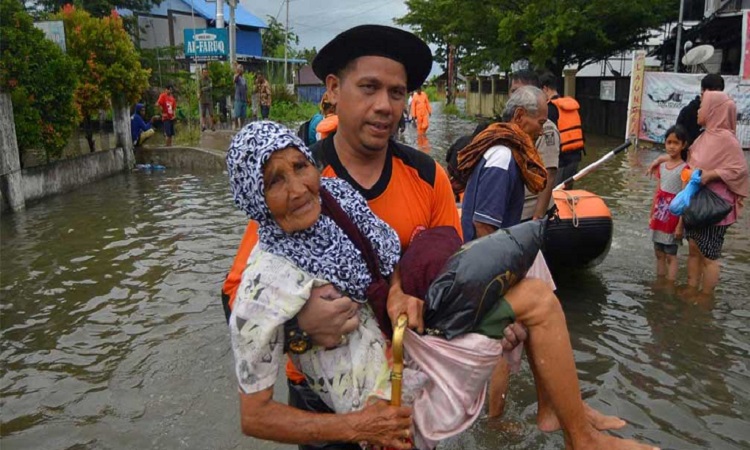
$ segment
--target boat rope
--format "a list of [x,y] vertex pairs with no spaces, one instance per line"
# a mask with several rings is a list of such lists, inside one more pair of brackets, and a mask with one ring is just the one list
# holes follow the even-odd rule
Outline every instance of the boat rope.
[[566,190],[561,191],[565,194],[566,198],[566,202],[571,211],[572,217],[572,223],[574,227],[578,229],[579,221],[576,210],[576,206],[580,199],[578,196],[574,196],[568,193]]

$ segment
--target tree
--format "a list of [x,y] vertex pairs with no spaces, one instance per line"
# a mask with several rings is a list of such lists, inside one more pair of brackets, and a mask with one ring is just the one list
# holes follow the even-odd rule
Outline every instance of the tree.
[[[118,8],[128,9],[132,11],[150,11],[153,5],[157,5],[161,4],[162,0],[76,0],[75,4],[77,8],[82,9],[89,12],[92,16],[101,18],[110,15],[112,11]],[[68,0],[37,0],[33,3],[37,10],[41,10],[41,12],[54,13],[58,11],[72,1]]]
[[112,104],[115,108],[135,103],[148,86],[149,71],[142,67],[133,43],[123,26],[121,18],[113,11],[111,15],[103,18],[92,17],[89,13],[67,4],[56,17],[64,22],[66,34],[66,46],[76,65],[76,70],[79,75],[79,83],[75,93],[75,100],[82,114],[90,151],[96,151],[91,124],[91,116],[100,109],[108,108]]
[[267,16],[268,22],[268,28],[263,31],[262,38],[262,52],[264,56],[283,58],[284,56],[285,44],[289,56],[294,54],[293,46],[299,44],[299,37],[294,33],[290,31],[287,37],[286,33],[286,29],[284,25],[271,16]]
[[60,156],[79,119],[78,112],[73,101],[73,94],[76,84],[76,73],[73,61],[53,42],[45,38],[44,33],[33,26],[33,19],[26,13],[18,0],[0,0],[0,36],[2,36],[2,55],[0,59],[0,91],[9,92],[12,100],[17,141],[22,164],[24,151],[33,148],[44,149],[48,162],[51,158]]
[[545,67],[559,75],[568,64],[579,68],[624,50],[635,48],[647,39],[650,31],[675,18],[678,8],[678,0],[466,0],[407,0],[408,12],[398,23],[413,26],[419,35],[429,42],[444,47],[448,42],[455,45],[464,71],[478,70],[492,66],[509,67],[513,61],[526,58],[539,67]]
[[312,46],[312,49],[305,48],[296,52],[296,58],[303,59],[307,61],[307,63],[311,65],[318,52],[316,48]]

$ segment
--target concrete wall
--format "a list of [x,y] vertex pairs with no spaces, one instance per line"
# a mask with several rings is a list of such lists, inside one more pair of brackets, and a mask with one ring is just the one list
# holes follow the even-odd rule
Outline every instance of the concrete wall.
[[167,169],[177,169],[186,170],[194,172],[207,172],[222,171],[226,170],[226,152],[214,150],[203,149],[188,147],[163,147],[159,148],[137,148],[135,151],[136,164],[158,164],[166,166]]
[[36,200],[53,195],[69,191],[92,182],[126,170],[126,162],[133,157],[126,155],[127,151],[120,148],[92,153],[74,158],[60,161],[44,166],[38,166],[22,170],[24,198],[26,202]]

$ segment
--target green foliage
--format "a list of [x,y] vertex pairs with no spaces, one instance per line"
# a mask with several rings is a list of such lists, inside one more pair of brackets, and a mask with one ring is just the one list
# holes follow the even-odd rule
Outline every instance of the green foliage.
[[50,13],[58,11],[67,4],[73,3],[79,8],[88,11],[95,17],[104,17],[110,15],[112,10],[119,8],[123,8],[135,11],[149,11],[154,4],[159,5],[162,0],[77,0],[73,1],[69,0],[36,0],[34,3],[36,7],[41,8],[42,12],[48,12]]
[[461,112],[458,107],[454,104],[448,104],[443,107],[443,110],[442,110],[444,114],[450,116],[460,117],[462,116]]
[[443,62],[445,46],[449,43],[456,45],[458,57],[464,72],[477,71],[495,65],[506,69],[515,60],[526,58],[538,67],[545,67],[560,75],[565,65],[574,64],[582,67],[589,63],[606,58],[618,52],[636,47],[647,39],[649,31],[676,17],[678,0],[559,0],[552,2],[548,0],[406,0],[409,12],[397,22],[410,25],[427,41],[441,47],[437,59]]
[[211,80],[213,89],[212,93],[215,99],[224,99],[228,96],[232,96],[234,91],[234,87],[232,82],[233,78],[231,63],[227,62],[213,61],[208,64],[209,76]]
[[423,89],[423,92],[427,93],[428,98],[431,102],[440,100],[440,99],[445,96],[443,94],[438,92],[438,90],[436,86],[428,86]]
[[123,26],[121,18],[114,11],[110,16],[99,19],[92,16],[87,12],[67,4],[55,18],[62,19],[65,25],[68,54],[76,61],[78,71],[81,76],[79,87],[76,92],[76,99],[85,117],[88,112],[107,107],[109,100],[131,104],[136,102],[148,85],[149,71],[142,68],[139,56],[132,41]]
[[295,103],[297,102],[297,98],[295,94],[289,92],[284,84],[271,84],[272,100],[273,103],[278,102]]
[[274,98],[270,112],[269,119],[282,123],[293,128],[297,126],[301,123],[309,119],[319,111],[317,105],[307,102],[300,103],[284,101],[276,101]]
[[0,34],[2,41],[0,63],[0,91],[10,93],[14,111],[14,120],[18,145],[22,156],[24,151],[34,148],[44,149],[47,160],[60,156],[79,118],[72,98],[76,83],[76,74],[73,62],[56,44],[46,39],[44,33],[33,26],[33,21],[30,15],[26,13],[18,0],[0,0]]
[[139,50],[141,66],[145,69],[150,71],[149,84],[151,86],[163,87],[174,81],[171,74],[180,70],[182,66],[178,59],[182,54],[183,50],[182,46],[167,46],[150,49],[143,48]]
[[299,37],[294,33],[290,31],[287,35],[285,26],[272,16],[267,16],[267,21],[268,28],[263,30],[262,39],[262,52],[263,56],[267,56],[280,58],[284,58],[284,50],[286,46],[288,56],[294,55],[293,45],[299,45]]
[[312,47],[311,49],[305,48],[296,52],[295,57],[297,58],[306,60],[307,64],[311,65],[318,52],[316,48]]

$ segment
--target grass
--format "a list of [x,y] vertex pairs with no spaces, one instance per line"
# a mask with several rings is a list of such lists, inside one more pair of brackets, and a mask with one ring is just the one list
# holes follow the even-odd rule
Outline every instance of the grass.
[[294,129],[301,123],[309,119],[318,112],[318,105],[307,102],[292,102],[285,100],[281,101],[273,101],[270,112],[269,119],[283,124]]

